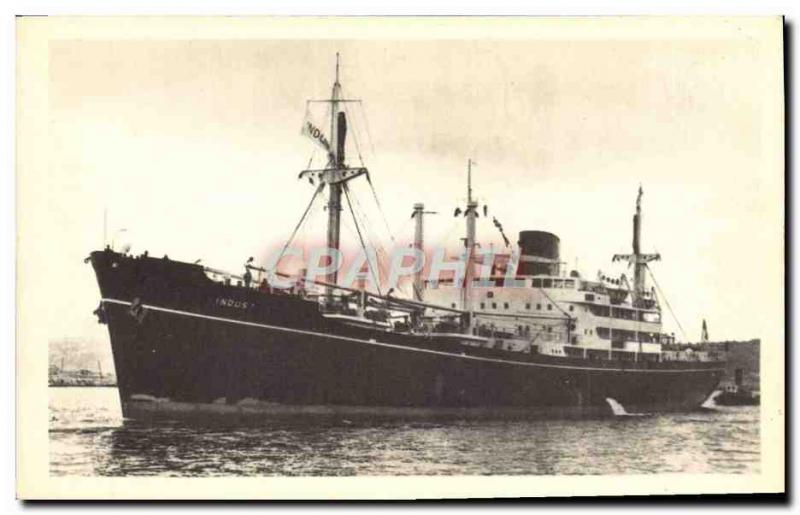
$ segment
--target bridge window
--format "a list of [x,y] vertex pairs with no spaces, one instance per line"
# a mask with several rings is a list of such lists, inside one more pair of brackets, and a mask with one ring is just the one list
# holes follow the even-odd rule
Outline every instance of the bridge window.
[[488,291],[490,292],[487,292],[486,296],[488,297],[486,298],[492,298],[494,297],[494,293],[492,291]]
[[526,303],[525,305],[525,309],[528,310],[532,309],[531,308],[531,304],[530,303]]
[[570,289],[574,289],[575,285],[575,281],[572,279],[568,279],[564,281],[565,288]]
[[532,280],[532,287],[537,288],[541,288],[542,284],[541,279],[535,278],[533,279]]
[[480,303],[480,308],[481,310],[485,309],[485,303],[483,302]]
[[574,311],[574,307],[573,305],[569,305],[568,309],[570,312]]
[[504,305],[504,309],[509,309],[509,303],[505,302]]
[[541,309],[541,304],[539,303],[537,303],[536,308],[537,310],[541,310],[542,308]]
[[547,304],[547,310],[550,311],[552,310],[552,306],[551,304]]
[[610,331],[608,328],[602,327],[598,327],[597,326],[596,331],[597,336],[603,339],[609,339],[610,337]]
[[494,309],[497,309],[497,304],[496,302],[492,302],[491,306],[493,310]]
[[595,298],[594,295],[594,294],[587,293],[586,295],[585,293],[585,300],[591,302],[593,302]]
[[550,279],[543,279],[542,282],[542,287],[545,288],[552,288],[552,280]]

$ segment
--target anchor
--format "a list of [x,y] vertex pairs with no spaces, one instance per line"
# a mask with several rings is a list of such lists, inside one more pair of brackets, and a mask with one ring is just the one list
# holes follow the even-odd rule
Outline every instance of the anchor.
[[98,319],[98,323],[101,324],[106,325],[108,322],[107,314],[105,308],[104,303],[101,301],[97,308],[92,312]]
[[142,303],[140,298],[136,297],[132,302],[129,310],[129,314],[136,319],[139,324],[142,324],[147,313],[145,306]]

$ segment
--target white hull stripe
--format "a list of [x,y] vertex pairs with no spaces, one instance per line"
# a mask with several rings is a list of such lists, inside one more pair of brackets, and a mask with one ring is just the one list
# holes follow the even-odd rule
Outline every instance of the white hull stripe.
[[[141,304],[144,308],[167,313],[246,326],[255,327],[290,333],[300,334],[378,346],[416,352],[433,354],[471,360],[533,367],[578,370],[584,370],[608,372],[659,373],[675,373],[721,371],[725,369],[719,368],[685,369],[632,369],[610,368],[588,367],[535,363],[517,361],[468,355],[400,345],[317,332],[232,319],[167,308],[146,304]],[[132,305],[129,301],[107,298],[103,298],[101,301],[123,305]]]

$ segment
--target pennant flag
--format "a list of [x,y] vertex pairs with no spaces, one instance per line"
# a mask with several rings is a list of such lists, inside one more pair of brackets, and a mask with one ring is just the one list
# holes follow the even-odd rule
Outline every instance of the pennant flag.
[[332,151],[328,140],[323,131],[312,121],[308,115],[307,115],[302,127],[301,134],[309,138],[326,151],[330,155]]

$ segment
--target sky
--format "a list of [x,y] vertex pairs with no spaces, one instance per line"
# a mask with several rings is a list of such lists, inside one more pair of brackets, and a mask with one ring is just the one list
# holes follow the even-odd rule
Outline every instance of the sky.
[[[772,110],[781,100],[771,48],[740,30],[713,37],[535,37],[515,39],[365,39],[121,39],[52,40],[49,47],[46,178],[36,182],[37,205],[47,207],[37,218],[36,250],[53,258],[41,271],[43,281],[57,285],[46,318],[50,338],[83,337],[107,346],[107,334],[91,314],[100,298],[91,267],[81,261],[105,242],[130,243],[133,253],[148,252],[238,272],[249,255],[261,261],[288,237],[313,193],[313,187],[296,176],[308,163],[315,146],[299,133],[308,100],[329,97],[337,51],[341,56],[340,80],[346,97],[363,100],[350,106],[349,164],[357,165],[359,152],[370,171],[386,224],[365,182],[352,186],[374,239],[387,248],[412,240],[411,210],[416,201],[439,213],[426,218],[426,244],[457,247],[465,227],[452,213],[465,200],[467,159],[474,159],[473,189],[491,215],[478,223],[478,241],[503,246],[489,219],[495,215],[514,243],[520,230],[548,230],[560,236],[562,261],[593,279],[599,270],[615,275],[627,270],[611,263],[612,254],[630,252],[631,222],[638,186],[644,187],[642,251],[662,254],[653,271],[688,339],[698,341],[703,318],[707,319],[712,340],[763,338],[766,345],[782,345],[783,283],[783,170],[775,165]],[[324,214],[318,206],[298,238],[311,243],[325,234]],[[351,222],[343,225],[344,246],[356,246]],[[665,330],[683,336],[672,315],[664,315]],[[27,216],[22,198],[20,216]]]

